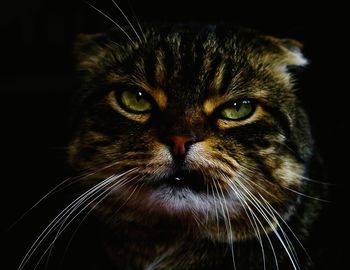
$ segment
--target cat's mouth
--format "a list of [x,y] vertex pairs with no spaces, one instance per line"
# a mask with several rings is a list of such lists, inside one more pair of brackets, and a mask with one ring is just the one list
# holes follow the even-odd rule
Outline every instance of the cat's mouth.
[[204,175],[200,172],[192,170],[178,170],[173,173],[169,175],[158,180],[155,185],[158,186],[166,186],[171,187],[175,189],[189,189],[196,192],[207,192],[207,183],[206,183]]

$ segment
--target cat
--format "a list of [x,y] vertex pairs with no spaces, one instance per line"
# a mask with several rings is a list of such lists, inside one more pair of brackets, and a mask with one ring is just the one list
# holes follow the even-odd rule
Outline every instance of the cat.
[[311,179],[318,179],[320,161],[316,152],[307,117],[295,93],[293,68],[303,68],[308,62],[301,52],[302,44],[295,40],[272,37],[253,30],[225,25],[177,24],[149,24],[138,30],[136,39],[118,28],[99,34],[79,36],[75,48],[80,89],[76,101],[75,130],[68,151],[69,163],[76,172],[84,172],[84,176],[77,180],[87,190],[71,204],[71,214],[84,203],[108,229],[104,241],[105,250],[114,269],[313,269],[312,254],[308,248],[313,226],[322,207],[319,191]]

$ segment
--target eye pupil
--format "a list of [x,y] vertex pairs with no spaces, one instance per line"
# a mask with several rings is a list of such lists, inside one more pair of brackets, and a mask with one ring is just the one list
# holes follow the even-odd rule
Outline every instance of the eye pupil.
[[240,110],[241,104],[242,103],[234,103],[234,106],[237,112]]
[[136,100],[139,101],[142,99],[143,95],[143,93],[139,91],[138,91],[136,95]]

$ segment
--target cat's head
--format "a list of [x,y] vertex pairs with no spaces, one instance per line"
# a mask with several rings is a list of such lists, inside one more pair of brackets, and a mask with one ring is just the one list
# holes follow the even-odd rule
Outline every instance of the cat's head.
[[99,213],[109,218],[152,225],[169,220],[189,229],[202,228],[201,233],[216,238],[229,238],[244,239],[254,234],[250,219],[255,216],[266,216],[261,222],[265,230],[272,230],[275,223],[268,211],[275,211],[286,218],[297,201],[292,190],[298,190],[303,184],[302,178],[306,171],[306,164],[312,152],[312,142],[306,117],[294,93],[292,76],[289,71],[289,66],[303,66],[307,62],[300,52],[300,44],[296,41],[265,36],[255,32],[231,27],[211,26],[176,25],[172,26],[148,26],[140,37],[131,41],[120,31],[114,30],[107,33],[90,36],[80,36],[76,47],[81,85],[78,107],[77,130],[70,145],[69,160],[75,170],[87,170],[89,174],[80,181],[102,193],[97,208]]

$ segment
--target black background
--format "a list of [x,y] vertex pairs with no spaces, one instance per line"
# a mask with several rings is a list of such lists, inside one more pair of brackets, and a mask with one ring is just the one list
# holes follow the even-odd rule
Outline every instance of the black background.
[[[69,137],[70,126],[69,122],[70,102],[74,88],[72,77],[72,45],[76,35],[81,32],[92,33],[105,30],[113,25],[82,1],[63,1],[17,0],[10,3],[0,5],[0,56],[1,160],[2,230],[6,236],[4,256],[9,263],[6,269],[14,269],[30,244],[45,226],[62,208],[65,202],[60,196],[54,196],[35,209],[13,226],[16,220],[40,198],[69,174],[65,164],[65,146]],[[334,3],[305,6],[305,4],[294,1],[272,3],[264,1],[256,3],[247,1],[243,4],[236,1],[133,1],[131,5],[140,21],[181,22],[195,21],[204,22],[227,22],[255,28],[272,35],[297,39],[305,45],[304,53],[311,63],[300,76],[299,91],[300,96],[310,117],[316,142],[324,159],[329,181],[333,184],[330,188],[332,203],[326,205],[326,219],[317,228],[323,233],[318,245],[328,245],[330,249],[324,269],[346,269],[346,263],[348,227],[345,222],[348,214],[348,183],[349,140],[348,63],[349,49],[346,8]],[[106,12],[121,24],[127,24],[111,1],[91,1],[92,4]],[[126,1],[117,1],[128,15],[132,14]],[[81,229],[93,234],[87,226]]]

